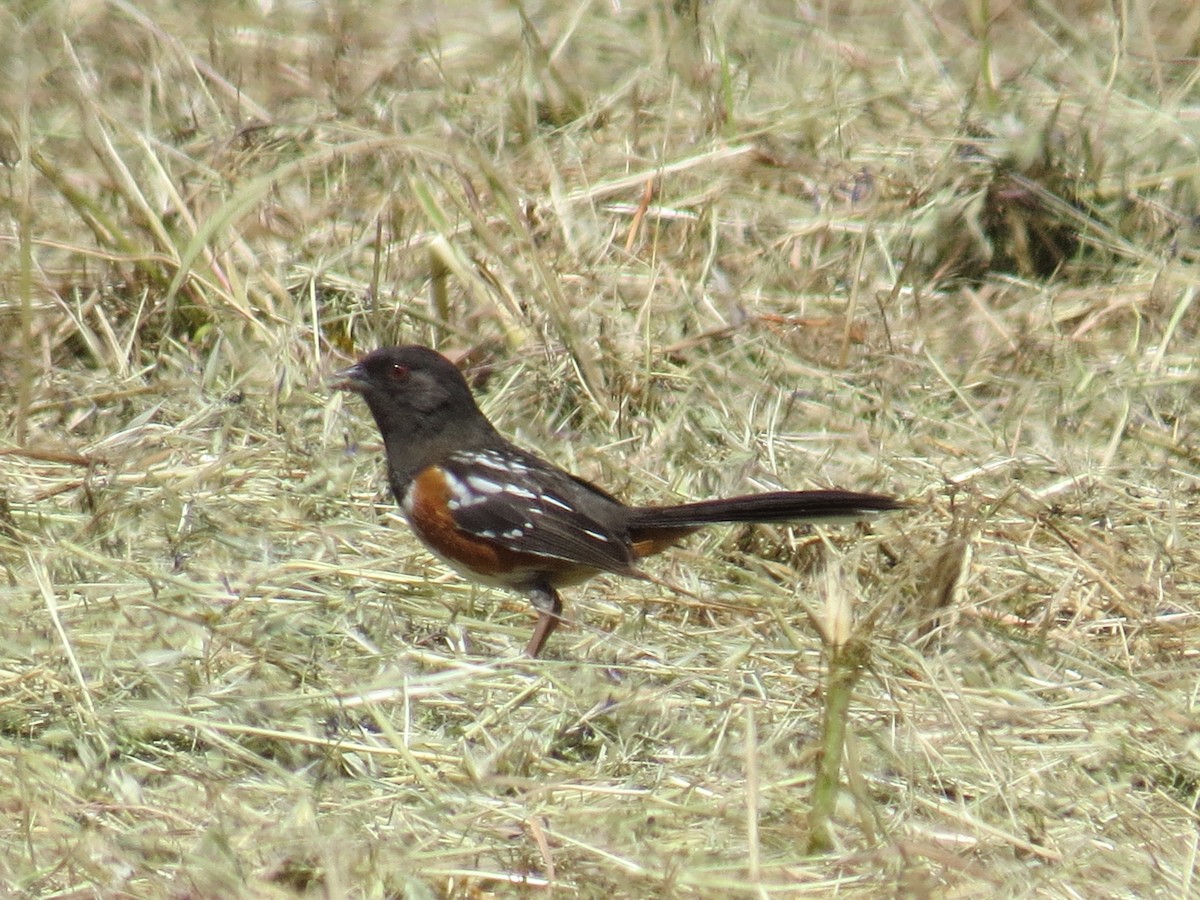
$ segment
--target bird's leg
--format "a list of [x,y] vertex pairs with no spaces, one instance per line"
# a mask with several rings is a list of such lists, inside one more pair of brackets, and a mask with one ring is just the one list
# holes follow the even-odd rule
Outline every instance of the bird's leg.
[[534,588],[529,595],[532,603],[539,612],[539,616],[530,639],[525,648],[525,654],[531,658],[537,658],[547,640],[557,627],[561,619],[562,601],[557,591],[550,587],[542,585]]

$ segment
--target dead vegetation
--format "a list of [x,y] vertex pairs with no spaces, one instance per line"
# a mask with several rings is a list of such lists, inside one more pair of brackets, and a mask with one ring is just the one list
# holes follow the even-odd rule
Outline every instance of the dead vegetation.
[[[1197,249],[1199,15],[1190,3],[845,3],[366,4],[96,3],[14,5],[0,12],[0,156],[5,174],[0,241],[0,593],[8,617],[0,675],[0,879],[15,897],[650,895],[1186,896],[1195,891],[1197,816]],[[470,588],[427,557],[397,522],[366,412],[327,390],[323,379],[351,354],[399,340],[460,352],[489,413],[520,441],[634,499],[652,501],[762,488],[835,485],[907,495],[918,508],[863,528],[714,530],[652,567],[703,602],[656,585],[601,580],[567,597],[574,623],[537,663],[517,658],[532,618],[521,599]],[[840,789],[815,788],[830,720],[846,731]]]

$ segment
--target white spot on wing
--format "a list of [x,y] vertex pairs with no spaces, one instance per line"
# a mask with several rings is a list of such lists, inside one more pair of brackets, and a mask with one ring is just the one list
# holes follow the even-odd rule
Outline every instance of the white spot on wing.
[[486,495],[502,493],[506,490],[506,485],[475,475],[468,475],[466,481],[467,481],[468,491],[473,490]]
[[529,467],[513,457],[494,451],[483,451],[481,452],[460,452],[451,455],[451,459],[470,465],[476,465],[496,471],[508,473],[524,473],[529,471]]
[[447,506],[452,511],[484,502],[486,497],[477,492],[470,485],[471,478],[465,483],[450,472],[443,469],[442,472],[451,495],[447,500]]

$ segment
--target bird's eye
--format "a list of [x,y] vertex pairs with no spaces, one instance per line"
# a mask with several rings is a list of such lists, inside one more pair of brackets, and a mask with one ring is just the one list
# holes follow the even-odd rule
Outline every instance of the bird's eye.
[[401,383],[407,380],[411,371],[409,367],[399,363],[393,363],[388,370],[388,376],[394,383]]

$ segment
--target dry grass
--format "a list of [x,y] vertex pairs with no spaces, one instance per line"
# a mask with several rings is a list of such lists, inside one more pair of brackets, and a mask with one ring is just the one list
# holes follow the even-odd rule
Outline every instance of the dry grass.
[[[1184,896],[1195,893],[1200,752],[1195,676],[1200,638],[1197,391],[1200,13],[1188,1],[1071,2],[445,4],[80,3],[14,4],[0,12],[0,151],[6,167],[0,263],[0,591],[8,618],[0,677],[0,884],[26,897],[429,897],[558,893],[577,896],[878,895]],[[920,504],[863,530],[715,529],[654,568],[708,603],[654,585],[602,580],[567,597],[577,627],[555,636],[546,661],[516,659],[533,619],[521,599],[471,589],[430,560],[395,521],[366,411],[325,389],[324,377],[350,354],[404,339],[465,351],[488,411],[521,441],[635,499],[660,500],[783,485],[891,490]],[[827,854],[807,854],[829,660],[813,623],[867,660],[849,704],[845,765]]]

